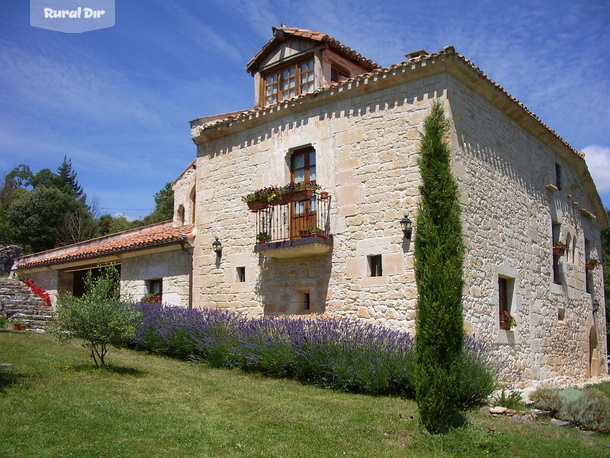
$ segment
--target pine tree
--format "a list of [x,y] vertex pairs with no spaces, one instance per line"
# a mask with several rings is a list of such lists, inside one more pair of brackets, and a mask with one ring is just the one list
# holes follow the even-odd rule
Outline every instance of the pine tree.
[[56,183],[56,187],[62,191],[71,195],[80,200],[84,201],[86,196],[83,193],[83,189],[79,184],[76,178],[76,173],[72,169],[71,159],[70,161],[65,155],[63,161],[57,170]]
[[432,103],[432,112],[425,120],[424,131],[421,135],[421,154],[419,161],[422,183],[420,187],[421,197],[416,225],[417,229],[415,244],[415,271],[418,293],[416,335],[416,397],[422,423],[430,433],[445,433],[450,429],[453,417],[459,406],[458,387],[464,337],[462,310],[463,265],[464,249],[461,226],[457,185],[451,173],[449,145],[444,141],[449,128],[441,102],[437,100]]

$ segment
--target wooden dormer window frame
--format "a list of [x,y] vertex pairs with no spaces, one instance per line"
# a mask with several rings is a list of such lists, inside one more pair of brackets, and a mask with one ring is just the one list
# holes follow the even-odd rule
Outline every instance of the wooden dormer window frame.
[[331,83],[338,83],[350,78],[350,75],[349,71],[345,69],[340,66],[333,63],[331,66]]
[[315,87],[315,81],[314,56],[311,54],[305,58],[273,69],[262,73],[261,76],[261,100],[264,101],[263,106],[268,106],[304,93],[313,91]]

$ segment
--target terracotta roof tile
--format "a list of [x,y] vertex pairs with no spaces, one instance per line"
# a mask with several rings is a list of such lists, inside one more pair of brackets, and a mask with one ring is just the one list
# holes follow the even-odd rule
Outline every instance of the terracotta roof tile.
[[366,58],[354,50],[344,45],[334,38],[326,34],[305,29],[282,26],[277,28],[273,28],[274,35],[267,44],[263,46],[259,52],[246,64],[246,69],[249,73],[255,65],[282,39],[277,37],[278,33],[285,35],[290,35],[325,43],[331,48],[357,62],[368,70],[372,70],[376,68],[381,68],[378,64]]
[[161,227],[154,227],[149,230],[144,231],[133,234],[128,233],[123,237],[108,241],[100,240],[100,243],[92,245],[55,256],[31,261],[18,264],[18,269],[25,269],[84,259],[99,257],[112,254],[181,242],[186,241],[193,231],[194,225],[185,225],[176,227],[167,226]]

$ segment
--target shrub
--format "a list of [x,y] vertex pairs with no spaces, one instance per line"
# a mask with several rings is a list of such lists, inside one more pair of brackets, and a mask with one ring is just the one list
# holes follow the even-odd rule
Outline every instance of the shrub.
[[[336,319],[298,319],[287,317],[268,317],[257,319],[247,319],[235,313],[218,309],[190,310],[153,304],[140,304],[139,309],[145,317],[132,343],[138,348],[196,361],[206,361],[216,367],[238,367],[244,370],[276,377],[288,377],[321,387],[374,394],[394,394],[414,397],[414,342],[407,332],[367,323]],[[466,407],[480,403],[493,391],[493,372],[487,347],[470,338],[464,350],[463,381],[460,385],[460,402]]]
[[458,380],[458,397],[461,408],[466,409],[485,404],[488,398],[496,389],[496,380],[497,371],[491,347],[483,342],[479,341],[469,336],[465,338],[465,343],[463,353],[463,361]]
[[555,416],[559,413],[563,406],[563,399],[558,389],[547,387],[538,388],[529,396],[535,407],[541,410],[550,411],[553,416]]
[[181,358],[194,358],[208,360],[216,366],[220,366],[229,361],[232,352],[237,343],[237,329],[240,323],[246,320],[238,315],[218,309],[186,309],[151,303],[141,303],[138,308],[143,314],[143,321],[132,342],[138,348]]
[[115,267],[100,268],[100,277],[93,278],[92,271],[88,271],[84,281],[85,285],[85,294],[80,298],[68,293],[60,297],[57,308],[55,320],[47,329],[56,335],[58,339],[63,341],[75,338],[84,340],[84,346],[90,350],[92,358],[97,367],[105,365],[105,357],[110,345],[117,346],[123,345],[134,337],[139,326],[141,315],[132,304],[121,300],[119,290],[119,273]]
[[610,400],[601,391],[591,388],[584,390],[577,399],[564,402],[559,414],[561,419],[571,422],[585,429],[594,431],[598,430],[606,432],[610,431]]
[[525,407],[522,396],[521,392],[517,391],[513,391],[502,389],[500,394],[493,397],[492,404],[494,406],[500,406],[516,410],[520,410]]

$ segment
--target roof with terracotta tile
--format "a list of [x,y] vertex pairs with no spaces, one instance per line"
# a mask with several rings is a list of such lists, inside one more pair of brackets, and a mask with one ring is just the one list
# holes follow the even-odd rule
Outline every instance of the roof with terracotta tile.
[[[125,235],[114,238],[110,240],[106,237],[100,239],[98,244],[95,240],[84,248],[78,249],[78,244],[74,245],[77,249],[53,256],[54,249],[49,251],[49,257],[38,258],[45,252],[34,255],[39,259],[27,261],[28,256],[23,257],[26,262],[20,262],[17,267],[18,270],[44,266],[73,261],[94,258],[114,254],[177,243],[186,241],[192,233],[194,225],[187,225],[175,227],[169,226],[164,226],[160,227],[156,225],[150,229],[134,233],[131,231],[126,231]],[[62,247],[68,249],[71,247]]]
[[326,44],[332,49],[354,61],[370,71],[381,67],[376,63],[366,58],[354,50],[344,45],[331,36],[322,33],[304,29],[282,26],[272,28],[274,35],[248,63],[246,66],[246,71],[251,72],[256,65],[280,42],[284,41],[286,36],[292,36],[311,40]]

